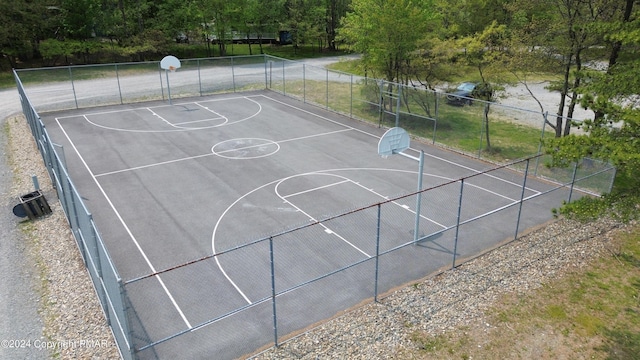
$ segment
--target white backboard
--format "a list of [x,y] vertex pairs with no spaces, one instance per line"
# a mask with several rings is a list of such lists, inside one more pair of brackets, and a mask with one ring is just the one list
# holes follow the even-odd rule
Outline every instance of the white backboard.
[[378,154],[382,156],[387,156],[400,153],[409,148],[410,144],[410,137],[408,133],[403,129],[399,127],[395,127],[386,131],[384,135],[380,139],[378,145]]

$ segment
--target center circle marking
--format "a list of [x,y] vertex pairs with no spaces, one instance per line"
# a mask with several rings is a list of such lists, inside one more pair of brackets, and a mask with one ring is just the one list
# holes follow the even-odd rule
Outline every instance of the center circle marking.
[[232,159],[254,159],[269,156],[279,151],[280,145],[276,142],[270,140],[257,138],[238,138],[224,141],[214,145],[211,150],[215,155],[225,158]]

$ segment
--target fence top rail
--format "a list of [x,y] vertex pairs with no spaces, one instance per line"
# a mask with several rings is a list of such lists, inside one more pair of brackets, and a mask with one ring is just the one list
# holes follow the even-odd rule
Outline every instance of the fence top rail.
[[[13,69],[16,72],[43,71],[52,70],[81,68],[102,67],[120,66],[137,65],[145,65],[160,64],[160,60],[156,61],[149,61],[127,62],[92,64],[82,64],[70,65],[52,66],[35,68]],[[221,57],[199,58],[193,58],[179,59],[182,61],[187,62],[191,61],[214,60],[223,60],[247,58],[263,58],[267,55],[256,54],[258,55],[248,55],[226,56]]]

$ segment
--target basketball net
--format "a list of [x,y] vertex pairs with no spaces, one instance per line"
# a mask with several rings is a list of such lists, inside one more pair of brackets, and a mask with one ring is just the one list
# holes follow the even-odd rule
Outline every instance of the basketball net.
[[169,66],[168,69],[169,71],[174,72],[176,71],[176,67],[174,66]]

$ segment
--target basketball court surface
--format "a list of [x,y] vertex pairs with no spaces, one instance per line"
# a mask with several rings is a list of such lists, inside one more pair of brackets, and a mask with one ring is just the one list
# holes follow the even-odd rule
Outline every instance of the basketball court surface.
[[[416,196],[398,197],[417,192],[418,163],[407,156],[378,156],[378,141],[385,130],[335,114],[272,92],[264,91],[145,103],[43,114],[42,118],[52,140],[62,148],[67,169],[91,213],[126,288],[135,345],[140,358],[238,358],[273,343],[272,290],[282,299],[278,304],[280,336],[293,334],[374,297],[373,262],[365,262],[382,252],[397,248],[419,236],[422,241],[386,257],[379,292],[388,291],[450,266],[454,251],[463,259],[496,246],[515,235],[513,217],[518,208],[505,210],[504,224],[499,216],[470,223],[459,230],[461,244],[454,250],[452,225],[506,208],[519,201],[545,192],[556,186],[530,178],[523,189],[523,175],[507,169],[471,178],[465,184],[464,207],[459,203],[460,185],[454,180],[480,173],[496,166],[414,141],[405,152],[416,158],[424,150],[423,188],[435,188],[423,197],[416,226]],[[531,200],[520,229],[533,227],[552,219],[551,209],[562,204],[564,192]],[[351,279],[348,287],[325,275],[357,263],[346,271]],[[377,203],[386,202],[383,227],[376,223]],[[364,207],[356,216],[322,220]],[[287,230],[311,224],[316,225],[287,236]],[[285,233],[273,241],[253,242]]]

